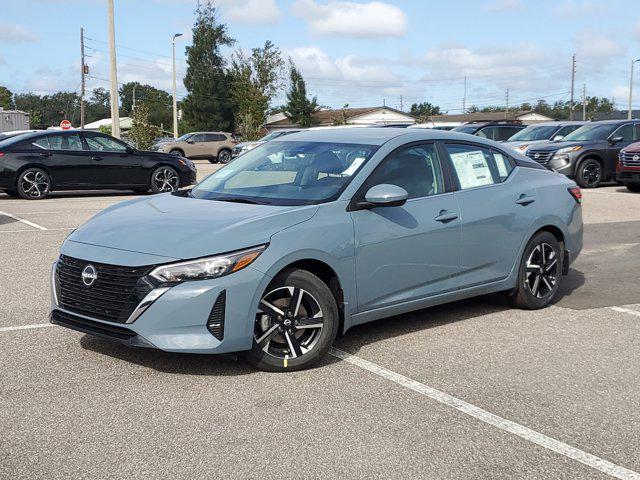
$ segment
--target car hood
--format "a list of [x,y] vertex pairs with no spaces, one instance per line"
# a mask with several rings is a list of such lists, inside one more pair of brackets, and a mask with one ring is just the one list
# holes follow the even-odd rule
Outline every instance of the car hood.
[[636,142],[624,147],[624,151],[627,153],[640,153],[640,142]]
[[191,259],[235,250],[268,243],[272,235],[286,228],[310,219],[318,209],[317,205],[297,206],[280,206],[256,205],[197,199],[169,194],[162,194],[119,203],[100,212],[68,237],[67,241],[179,259]]
[[561,141],[555,142],[550,141],[538,143],[532,146],[530,150],[541,151],[556,151],[562,148],[576,146],[580,145],[586,148],[597,145],[603,142],[599,141]]

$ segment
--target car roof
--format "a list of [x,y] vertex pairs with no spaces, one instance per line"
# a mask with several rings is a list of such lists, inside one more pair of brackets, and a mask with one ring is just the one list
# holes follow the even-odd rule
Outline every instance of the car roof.
[[198,132],[190,132],[190,134],[218,134],[231,135],[231,133],[222,131],[200,131]]
[[580,125],[584,125],[593,122],[587,121],[577,121],[562,120],[558,121],[541,122],[529,125],[526,127],[543,126],[557,126]]
[[310,130],[305,130],[279,138],[273,142],[322,142],[345,143],[375,145],[379,146],[393,139],[401,137],[408,142],[427,140],[449,140],[481,143],[495,147],[500,145],[498,143],[478,137],[470,137],[468,134],[450,131],[434,129],[378,128],[334,129],[333,128]]

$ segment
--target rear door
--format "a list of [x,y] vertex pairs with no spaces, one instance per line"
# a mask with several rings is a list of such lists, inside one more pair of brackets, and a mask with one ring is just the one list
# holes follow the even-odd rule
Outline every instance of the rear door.
[[86,150],[82,141],[80,133],[64,133],[48,135],[39,142],[39,147],[45,149],[46,153],[49,157],[46,162],[49,166],[51,170],[54,185],[62,187],[83,187],[92,184],[96,174],[96,167],[90,159],[90,153]]
[[515,167],[515,163],[508,155],[485,146],[458,142],[448,142],[443,145],[447,159],[450,163],[457,189],[455,196],[460,207],[462,236],[460,289],[501,280],[509,275],[525,236],[536,216],[536,190],[520,178],[521,169]]
[[118,186],[137,185],[148,184],[148,179],[142,170],[142,157],[138,154],[131,152],[127,144],[112,137],[98,133],[90,132],[86,132],[84,135],[89,150],[91,154],[90,158],[95,168],[95,179],[96,185],[103,186]]
[[351,215],[354,223],[358,306],[360,311],[372,310],[457,289],[457,276],[459,268],[461,233],[457,202],[453,194],[445,188],[445,178],[434,143],[426,143],[401,148],[391,153],[374,171],[356,194],[355,201],[363,199],[369,188],[379,184],[392,184],[403,188],[409,193],[409,200],[402,206],[376,208],[352,211]]

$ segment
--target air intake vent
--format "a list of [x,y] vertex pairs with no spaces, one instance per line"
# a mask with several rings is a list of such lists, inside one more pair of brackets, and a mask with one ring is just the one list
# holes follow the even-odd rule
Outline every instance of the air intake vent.
[[214,337],[221,341],[223,340],[224,334],[225,311],[226,305],[226,292],[224,289],[219,295],[212,309],[208,319],[207,326],[208,329]]

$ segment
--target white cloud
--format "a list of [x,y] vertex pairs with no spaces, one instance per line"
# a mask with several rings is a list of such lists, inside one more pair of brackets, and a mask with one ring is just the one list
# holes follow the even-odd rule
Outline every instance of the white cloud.
[[640,20],[638,20],[638,21],[635,28],[635,36],[638,41],[640,41]]
[[581,18],[587,16],[600,15],[607,12],[607,8],[603,2],[591,0],[564,0],[553,11],[555,15],[563,19]]
[[274,0],[236,0],[232,2],[225,2],[229,4],[228,8],[222,8],[225,15],[229,20],[241,23],[256,24],[264,24],[273,25],[279,22],[281,15],[280,9]]
[[38,37],[33,33],[21,26],[4,22],[0,22],[0,42],[11,43],[23,43],[34,42],[38,40]]
[[407,26],[407,19],[405,13],[397,6],[377,1],[373,1],[366,3],[358,3],[343,1],[330,1],[326,4],[320,4],[313,0],[297,0],[293,6],[294,14],[308,21],[311,32],[317,35],[328,36],[340,36],[365,38],[374,37],[399,37],[404,36]]
[[[628,105],[629,85],[618,85],[613,88],[611,92],[611,97],[615,98],[616,102],[619,107],[628,109]],[[634,90],[635,93],[635,87]]]
[[495,13],[511,12],[521,10],[523,7],[520,0],[492,0],[486,2],[482,5],[482,9],[488,12]]
[[578,65],[582,67],[585,71],[590,70],[592,74],[597,76],[603,74],[603,68],[625,57],[627,50],[626,46],[617,42],[599,31],[589,28],[581,31],[576,34],[573,39]]

